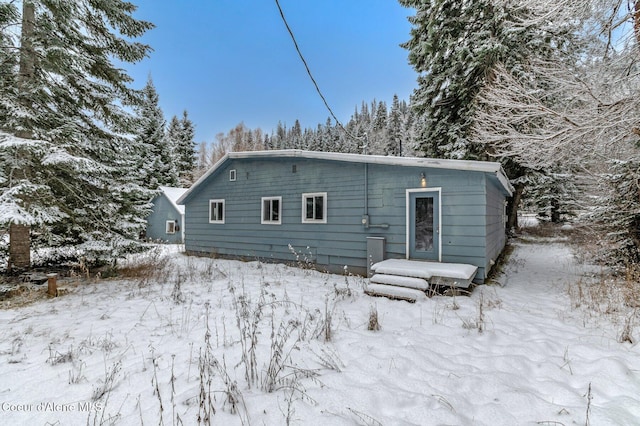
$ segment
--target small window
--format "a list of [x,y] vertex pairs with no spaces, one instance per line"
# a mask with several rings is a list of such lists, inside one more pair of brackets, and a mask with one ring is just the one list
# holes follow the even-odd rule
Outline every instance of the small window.
[[175,234],[177,230],[176,221],[174,220],[167,220],[166,223],[166,233],[169,234]]
[[310,193],[302,195],[302,223],[326,223],[327,209],[327,192],[323,193]]
[[236,176],[237,174],[235,169],[233,169],[229,171],[229,180],[232,181],[236,181]]
[[225,200],[210,200],[210,206],[209,223],[224,223],[225,219]]
[[262,197],[262,209],[261,224],[281,224],[281,213],[282,197]]

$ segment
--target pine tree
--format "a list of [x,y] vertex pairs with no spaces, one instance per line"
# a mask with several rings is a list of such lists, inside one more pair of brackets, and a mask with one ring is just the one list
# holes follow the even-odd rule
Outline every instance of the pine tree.
[[[144,225],[144,217],[151,194],[128,179],[134,168],[124,168],[123,157],[132,152],[130,134],[134,131],[132,118],[125,108],[139,103],[140,94],[128,87],[132,79],[119,67],[114,66],[112,61],[136,62],[148,55],[149,46],[133,41],[154,25],[133,18],[134,4],[119,0],[24,0],[20,12],[12,2],[0,5],[0,34],[2,71],[0,75],[0,210],[0,223],[11,226],[20,225],[34,227],[38,232],[33,234],[35,245],[74,246],[85,256],[95,259],[113,258],[140,247],[137,238]],[[12,33],[17,25],[22,27],[22,35],[18,37]]]
[[386,136],[385,155],[399,156],[403,156],[403,128],[402,117],[400,109],[400,104],[398,96],[394,95],[385,131]]
[[165,130],[166,122],[162,111],[159,105],[159,97],[150,75],[142,92],[144,97],[142,105],[137,108],[138,120],[137,141],[139,145],[146,153],[141,159],[140,169],[144,170],[143,183],[146,188],[154,190],[161,186],[177,186],[178,178],[175,164],[176,158],[171,141],[165,137]]
[[194,182],[194,172],[196,168],[196,157],[194,136],[195,132],[193,123],[188,117],[188,112],[184,110],[181,120],[174,116],[171,119],[166,133],[167,147],[173,155],[175,170],[178,176],[178,184],[183,187],[188,187]]
[[611,160],[610,165],[610,172],[604,175],[607,192],[598,201],[592,213],[592,218],[605,237],[608,246],[603,258],[605,264],[627,267],[640,265],[640,197],[639,193],[640,183],[640,150],[636,145],[635,149],[631,149],[627,159],[621,160]]
[[[169,122],[165,133],[165,137],[167,140],[167,144],[170,150],[174,151],[178,149],[179,142],[181,135],[182,127],[180,121],[176,115],[174,115]],[[176,160],[176,169],[178,169],[177,164]]]
[[471,136],[477,97],[480,91],[492,79],[492,71],[499,62],[516,71],[529,55],[535,55],[551,49],[551,36],[534,27],[512,30],[504,25],[506,20],[512,13],[525,14],[526,8],[519,7],[509,10],[511,3],[488,0],[437,0],[426,2],[419,0],[399,0],[403,6],[416,8],[416,15],[408,19],[413,25],[410,40],[402,45],[409,51],[409,61],[418,73],[418,87],[412,96],[412,105],[421,120],[422,127],[418,135],[422,150],[427,155],[446,158],[485,159],[483,147],[473,142]]
[[388,115],[387,106],[384,101],[379,101],[376,106],[376,102],[375,99],[372,103],[372,111],[375,111],[371,125],[371,129],[368,135],[369,145],[369,153],[378,155],[385,154],[385,150],[387,143],[385,132],[387,124],[387,119]]

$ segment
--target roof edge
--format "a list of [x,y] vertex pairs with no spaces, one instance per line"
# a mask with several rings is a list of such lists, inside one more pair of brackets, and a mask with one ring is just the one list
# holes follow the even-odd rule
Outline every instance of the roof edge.
[[[178,202],[184,195],[188,190],[187,188],[176,187],[164,186],[159,186],[159,188],[172,205],[177,211],[183,215],[184,215],[184,208],[178,205],[179,204]],[[185,191],[180,198],[179,196],[178,199],[174,199],[170,197],[167,190],[185,190]]]
[[392,165],[435,168],[495,173],[496,177],[510,197],[514,190],[500,163],[484,161],[437,159],[422,157],[397,157],[376,155],[354,154],[300,150],[296,149],[288,149],[286,150],[252,151],[228,152],[191,186],[185,194],[177,200],[177,204],[183,204],[199,185],[203,182],[229,159],[258,158],[268,157],[316,159],[386,165]]
[[231,153],[227,153],[221,158],[206,172],[195,182],[191,186],[176,202],[178,204],[184,204],[185,200],[189,198],[189,197],[199,185],[203,182],[221,166],[229,158]]

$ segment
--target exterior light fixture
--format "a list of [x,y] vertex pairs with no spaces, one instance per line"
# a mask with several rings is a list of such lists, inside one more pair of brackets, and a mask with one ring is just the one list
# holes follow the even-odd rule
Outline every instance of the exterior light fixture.
[[421,172],[420,177],[421,183],[421,187],[425,188],[427,184],[426,176],[425,176],[424,172]]

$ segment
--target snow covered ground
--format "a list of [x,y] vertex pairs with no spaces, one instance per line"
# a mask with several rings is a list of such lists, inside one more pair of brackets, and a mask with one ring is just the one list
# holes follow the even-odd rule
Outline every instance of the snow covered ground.
[[412,304],[363,295],[363,278],[325,274],[281,265],[187,257],[174,251],[150,262],[158,268],[157,275],[142,271],[132,280],[101,280],[81,285],[69,285],[69,294],[20,307],[5,306],[0,312],[0,425],[68,425],[85,424],[154,425],[237,424],[270,425],[292,424],[319,425],[640,425],[640,345],[619,341],[625,322],[634,311],[622,310],[615,315],[596,315],[576,306],[576,291],[567,291],[578,282],[587,287],[586,270],[577,264],[564,244],[518,243],[498,284],[476,287],[471,297],[434,297]]

